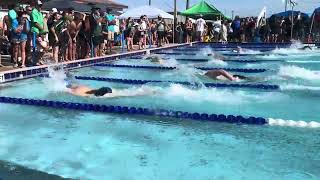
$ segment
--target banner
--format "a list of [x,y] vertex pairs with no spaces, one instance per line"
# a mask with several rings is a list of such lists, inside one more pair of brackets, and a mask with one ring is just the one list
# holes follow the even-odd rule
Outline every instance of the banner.
[[263,8],[259,15],[257,20],[256,27],[259,27],[261,23],[262,18],[266,19],[267,8],[265,7],[263,7]]

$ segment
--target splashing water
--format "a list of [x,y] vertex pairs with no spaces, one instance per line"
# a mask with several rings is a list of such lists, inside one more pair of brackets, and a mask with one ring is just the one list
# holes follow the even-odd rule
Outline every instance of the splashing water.
[[273,54],[288,55],[299,55],[303,54],[304,55],[308,55],[316,53],[319,53],[313,49],[309,49],[301,50],[299,49],[302,48],[306,45],[303,44],[299,41],[291,41],[293,42],[290,46],[289,48],[278,48],[270,52]]
[[240,50],[240,54],[253,54],[251,55],[257,54],[261,54],[262,52],[250,49],[245,49],[243,47],[241,52]]
[[161,62],[163,62],[162,65],[165,66],[174,67],[179,65],[179,64],[175,59],[171,57],[171,58],[168,59],[164,61]]
[[279,70],[279,71],[278,75],[281,76],[285,77],[298,78],[308,80],[320,80],[320,74],[318,72],[309,70],[307,69],[295,66],[281,66]]
[[289,84],[285,85],[281,85],[280,88],[282,90],[302,90],[315,91],[319,91],[320,89],[320,87],[314,86],[309,86],[294,84]]
[[62,66],[50,66],[48,67],[49,77],[51,78],[45,78],[43,79],[43,83],[44,83],[47,90],[50,91],[57,92],[61,91],[65,91],[66,89],[66,84],[65,80],[67,77],[67,76]]
[[168,87],[164,89],[162,89],[162,93],[165,98],[172,100],[182,99],[188,101],[196,103],[205,102],[215,103],[222,104],[234,105],[253,102],[263,102],[275,100],[279,100],[284,98],[284,96],[277,93],[272,92],[268,92],[263,94],[253,94],[245,91],[237,90],[231,90],[211,88],[198,88],[194,89],[188,88],[182,85],[177,84],[173,84]]

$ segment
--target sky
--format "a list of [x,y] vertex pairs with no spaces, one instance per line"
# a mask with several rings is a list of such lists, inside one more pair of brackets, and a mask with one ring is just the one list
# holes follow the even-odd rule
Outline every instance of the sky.
[[[268,15],[267,16],[271,15],[271,14],[283,11],[285,7],[283,1],[285,0],[207,0],[223,13],[230,17],[231,17],[232,13],[232,9],[234,11],[234,15],[247,16],[257,16],[263,7],[266,6]],[[309,13],[311,14],[315,8],[320,7],[320,0],[293,0],[299,4],[295,8],[295,10],[299,10],[303,12]],[[168,11],[173,11],[173,4],[174,0],[151,0],[152,5],[163,10]],[[119,2],[128,5],[130,8],[148,4],[149,0],[114,0],[115,2]],[[186,0],[177,0],[178,4],[178,11],[182,11],[185,10],[186,4]],[[195,4],[201,0],[190,0],[190,6]]]

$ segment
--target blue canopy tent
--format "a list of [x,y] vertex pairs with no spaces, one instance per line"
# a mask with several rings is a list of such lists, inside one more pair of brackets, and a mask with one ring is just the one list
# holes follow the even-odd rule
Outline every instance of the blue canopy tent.
[[314,11],[314,13],[320,13],[320,6],[318,9],[317,7]]
[[292,16],[292,12],[293,14],[293,16],[298,16],[299,13],[301,13],[302,17],[304,18],[308,18],[309,16],[308,14],[300,12],[300,11],[294,11],[290,10],[288,11],[282,12],[275,14],[271,15],[277,17],[288,17]]

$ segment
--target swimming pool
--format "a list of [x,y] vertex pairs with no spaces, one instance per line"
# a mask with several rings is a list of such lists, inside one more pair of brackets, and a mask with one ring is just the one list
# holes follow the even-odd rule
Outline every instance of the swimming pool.
[[[0,111],[2,116],[0,126],[0,159],[38,170],[68,178],[83,179],[258,179],[319,179],[320,175],[319,128],[289,127],[291,123],[285,123],[281,126],[233,124],[196,120],[156,117],[139,115],[111,114],[11,104],[1,104]],[[244,55],[236,56],[232,51],[233,45],[220,45],[202,44],[166,50],[159,53],[165,60],[165,67],[178,67],[177,69],[124,67],[93,66],[69,71],[75,77],[105,77],[118,79],[190,82],[197,86],[161,82],[153,82],[144,84],[74,79],[76,83],[96,88],[108,86],[119,90],[130,97],[112,98],[98,98],[76,97],[64,92],[64,72],[50,70],[51,78],[38,77],[9,83],[1,86],[0,96],[94,104],[148,108],[160,111],[164,109],[184,112],[249,116],[308,122],[320,122],[318,105],[319,99],[320,78],[318,73],[320,66],[318,50],[303,52],[288,48],[275,49],[274,45],[257,45],[245,46],[249,49]],[[205,88],[201,83],[227,83],[208,79],[201,76],[204,71],[195,67],[258,69],[267,69],[259,73],[233,72],[237,74],[255,77],[253,82],[237,82],[232,84],[253,84],[278,85],[279,89],[213,87]],[[161,66],[135,56],[122,59],[111,63],[118,65]],[[207,53],[216,49],[215,53],[223,54],[233,61],[201,60],[208,59]],[[142,96],[133,96],[137,94],[145,94]]]

